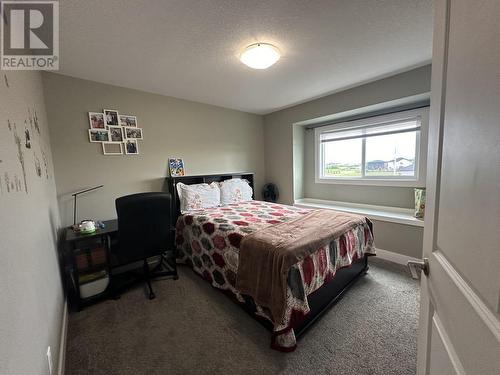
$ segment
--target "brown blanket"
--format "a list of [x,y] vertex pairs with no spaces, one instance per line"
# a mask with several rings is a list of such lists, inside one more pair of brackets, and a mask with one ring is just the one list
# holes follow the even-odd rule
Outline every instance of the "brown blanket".
[[274,321],[279,323],[284,315],[286,307],[286,301],[287,279],[290,268],[312,253],[354,227],[365,222],[365,217],[331,210],[314,210],[303,216],[293,220],[264,228],[244,237],[240,245],[239,260],[236,287],[240,292],[251,296],[257,304],[269,308]]

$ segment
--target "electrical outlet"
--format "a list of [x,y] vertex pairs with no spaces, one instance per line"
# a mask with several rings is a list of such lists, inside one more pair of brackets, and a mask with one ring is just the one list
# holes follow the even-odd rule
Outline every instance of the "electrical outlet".
[[51,348],[52,347],[48,346],[47,351],[48,369],[49,367],[49,375],[52,375],[52,370],[53,366],[51,352]]

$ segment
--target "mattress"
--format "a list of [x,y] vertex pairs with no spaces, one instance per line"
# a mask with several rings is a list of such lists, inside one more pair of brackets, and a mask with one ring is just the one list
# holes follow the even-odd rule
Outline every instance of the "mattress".
[[306,214],[311,210],[296,207],[260,201],[247,201],[220,207],[198,210],[179,216],[176,225],[176,243],[179,261],[187,264],[214,287],[226,291],[240,303],[252,307],[254,314],[269,321],[273,327],[273,347],[286,350],[295,347],[296,341],[293,329],[309,312],[307,296],[334,278],[336,271],[369,254],[374,254],[373,237],[368,221],[347,231],[337,238],[332,239],[329,244],[320,248],[290,269],[287,285],[286,312],[281,322],[273,321],[267,308],[255,304],[249,296],[241,295],[235,287],[238,268],[238,256],[240,243],[243,237],[260,229],[294,219]]

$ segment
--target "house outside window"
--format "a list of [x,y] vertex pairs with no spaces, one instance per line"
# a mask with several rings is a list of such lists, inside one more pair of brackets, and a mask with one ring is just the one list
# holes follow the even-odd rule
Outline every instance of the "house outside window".
[[428,107],[420,109],[407,111],[319,127],[315,128],[315,174],[317,183],[334,183],[391,186],[409,186],[418,187],[425,186],[425,171],[427,144]]

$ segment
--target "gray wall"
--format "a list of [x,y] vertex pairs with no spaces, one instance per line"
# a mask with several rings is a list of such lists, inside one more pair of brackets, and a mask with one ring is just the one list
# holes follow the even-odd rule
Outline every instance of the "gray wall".
[[422,258],[423,234],[423,227],[418,227],[374,220],[373,222],[375,241],[375,247],[415,258]]
[[[266,182],[276,183],[280,190],[280,201],[287,204],[292,204],[295,198],[302,197],[401,207],[413,207],[413,189],[402,187],[385,187],[346,185],[318,184],[314,182],[314,137],[313,132],[293,124],[298,122],[373,105],[429,92],[431,69],[430,64],[422,67],[340,92],[266,115],[264,119],[266,166]],[[375,226],[377,246],[384,249],[416,257],[421,257],[422,228],[403,226],[376,221]],[[390,231],[402,227],[400,231]]]
[[[164,179],[167,174],[167,161],[169,157],[183,157],[188,174],[202,174],[245,171],[255,172],[257,197],[264,180],[264,138],[262,116],[222,108],[69,77],[50,73],[43,73],[43,79],[55,166],[56,182],[62,222],[66,225],[72,223],[72,208],[71,193],[89,186],[104,184],[104,188],[79,198],[79,220],[86,218],[107,219],[116,217],[114,198],[131,193],[147,191],[159,191],[164,189]],[[143,128],[144,140],[139,142],[139,155],[107,156],[102,154],[101,145],[88,142],[88,111],[100,111],[104,108],[115,109],[124,114],[137,115],[139,126]]]
[[[0,251],[1,256],[0,267],[0,373],[5,375],[32,374],[48,374],[48,368],[46,356],[47,346],[51,346],[54,366],[57,366],[63,306],[63,295],[57,257],[56,245],[59,222],[51,150],[40,74],[33,72],[0,73]],[[30,148],[26,148],[25,129],[30,133]],[[34,121],[35,110],[38,121]],[[19,143],[15,141],[17,135]]]

